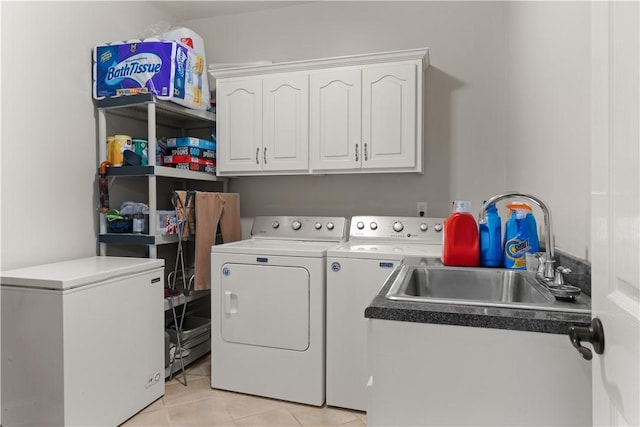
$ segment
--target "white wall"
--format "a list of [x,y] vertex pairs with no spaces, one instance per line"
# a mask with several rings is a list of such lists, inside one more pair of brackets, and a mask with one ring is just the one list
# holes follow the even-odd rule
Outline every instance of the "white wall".
[[249,62],[266,59],[276,62],[429,46],[431,65],[426,75],[427,95],[425,147],[426,154],[425,175],[335,175],[319,177],[249,177],[231,180],[231,190],[241,193],[243,217],[261,214],[355,215],[362,214],[415,215],[416,201],[427,200],[429,216],[447,216],[453,199],[471,200],[474,213],[480,208],[482,200],[503,191],[515,190],[536,195],[550,205],[555,223],[556,246],[579,257],[588,258],[589,225],[589,162],[587,150],[589,109],[589,2],[319,2],[239,15],[188,21],[180,24],[193,29],[206,39],[207,62]]
[[507,179],[508,187],[529,191],[542,197],[552,208],[557,247],[584,259],[589,259],[590,213],[590,71],[591,5],[587,2],[507,2],[505,18],[506,28],[506,103]]
[[[345,175],[318,177],[255,177],[232,180],[231,190],[241,192],[243,215],[288,213],[338,215],[373,214],[414,215],[416,201],[428,201],[428,216],[447,216],[452,199],[471,199],[475,212],[484,198],[510,188],[536,194],[548,202],[554,214],[558,247],[588,259],[588,153],[583,144],[588,140],[589,70],[589,5],[581,2],[317,2],[252,13],[184,22],[206,39],[208,62],[282,61],[429,46],[431,65],[426,75],[427,88],[425,174]],[[2,254],[0,268],[5,269],[94,254],[96,245],[95,114],[91,99],[90,48],[100,42],[136,37],[150,24],[171,19],[144,2],[47,2],[2,2],[2,204]],[[56,25],[36,25],[46,20]]]
[[162,20],[168,20],[167,16],[143,2],[22,2],[2,1],[0,5],[2,78],[1,83],[0,207],[0,270],[5,270],[87,256],[96,255],[97,206],[96,165],[97,160],[96,125],[91,88],[91,50],[95,44],[136,37],[148,26]]
[[348,216],[361,214],[415,215],[417,201],[428,201],[428,216],[448,216],[453,198],[472,200],[474,209],[479,209],[482,198],[503,190],[506,171],[504,134],[504,7],[501,3],[417,2],[317,2],[247,14],[184,22],[206,39],[207,62],[247,62],[266,59],[276,62],[423,47],[429,47],[431,64],[426,74],[426,174],[335,175],[314,177],[254,177],[232,180],[231,189],[241,193],[243,217],[259,214],[339,215]]
[[2,1],[2,64],[1,197],[2,201],[1,234],[2,257],[0,266],[2,270],[87,256],[96,255],[97,203],[96,165],[97,159],[96,137],[97,127],[91,86],[91,54],[93,46],[102,43],[136,37],[149,25],[169,18],[143,2],[14,2]]

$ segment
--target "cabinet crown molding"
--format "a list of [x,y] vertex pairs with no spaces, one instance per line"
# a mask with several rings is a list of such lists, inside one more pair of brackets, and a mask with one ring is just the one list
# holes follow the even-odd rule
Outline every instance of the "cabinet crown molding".
[[422,60],[423,70],[429,66],[429,48],[420,48],[418,49],[412,49],[375,53],[354,55],[287,62],[264,65],[256,65],[228,68],[214,68],[210,65],[208,70],[210,75],[217,79],[248,76],[252,75],[314,70],[329,68],[366,65],[369,64]]

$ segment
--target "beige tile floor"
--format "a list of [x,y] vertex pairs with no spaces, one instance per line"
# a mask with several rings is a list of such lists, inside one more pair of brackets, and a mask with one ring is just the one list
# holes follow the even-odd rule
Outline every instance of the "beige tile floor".
[[260,397],[212,389],[211,385],[211,360],[209,354],[187,367],[187,386],[182,385],[182,376],[166,383],[165,395],[125,422],[122,427],[138,426],[169,427],[196,426],[359,426],[366,426],[366,413],[329,407],[317,407]]

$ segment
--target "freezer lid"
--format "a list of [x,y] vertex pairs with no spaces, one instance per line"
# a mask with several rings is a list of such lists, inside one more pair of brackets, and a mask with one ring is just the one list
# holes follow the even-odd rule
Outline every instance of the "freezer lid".
[[2,286],[22,287],[26,288],[64,290],[75,288],[107,280],[153,270],[164,267],[164,259],[156,259],[125,257],[97,256],[41,265],[0,272],[0,279]]

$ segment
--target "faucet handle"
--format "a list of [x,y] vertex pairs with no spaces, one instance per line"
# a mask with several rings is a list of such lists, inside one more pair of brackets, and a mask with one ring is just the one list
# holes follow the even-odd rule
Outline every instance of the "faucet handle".
[[558,266],[555,270],[554,283],[554,285],[565,285],[563,273],[564,274],[568,274],[572,272],[571,269],[562,266]]
[[537,275],[544,276],[546,259],[546,254],[544,253],[538,252],[534,254],[537,259],[538,261]]
[[545,280],[549,281],[553,280],[554,276],[554,268],[555,260],[551,258],[547,257],[547,258],[544,265],[545,265],[544,276]]

